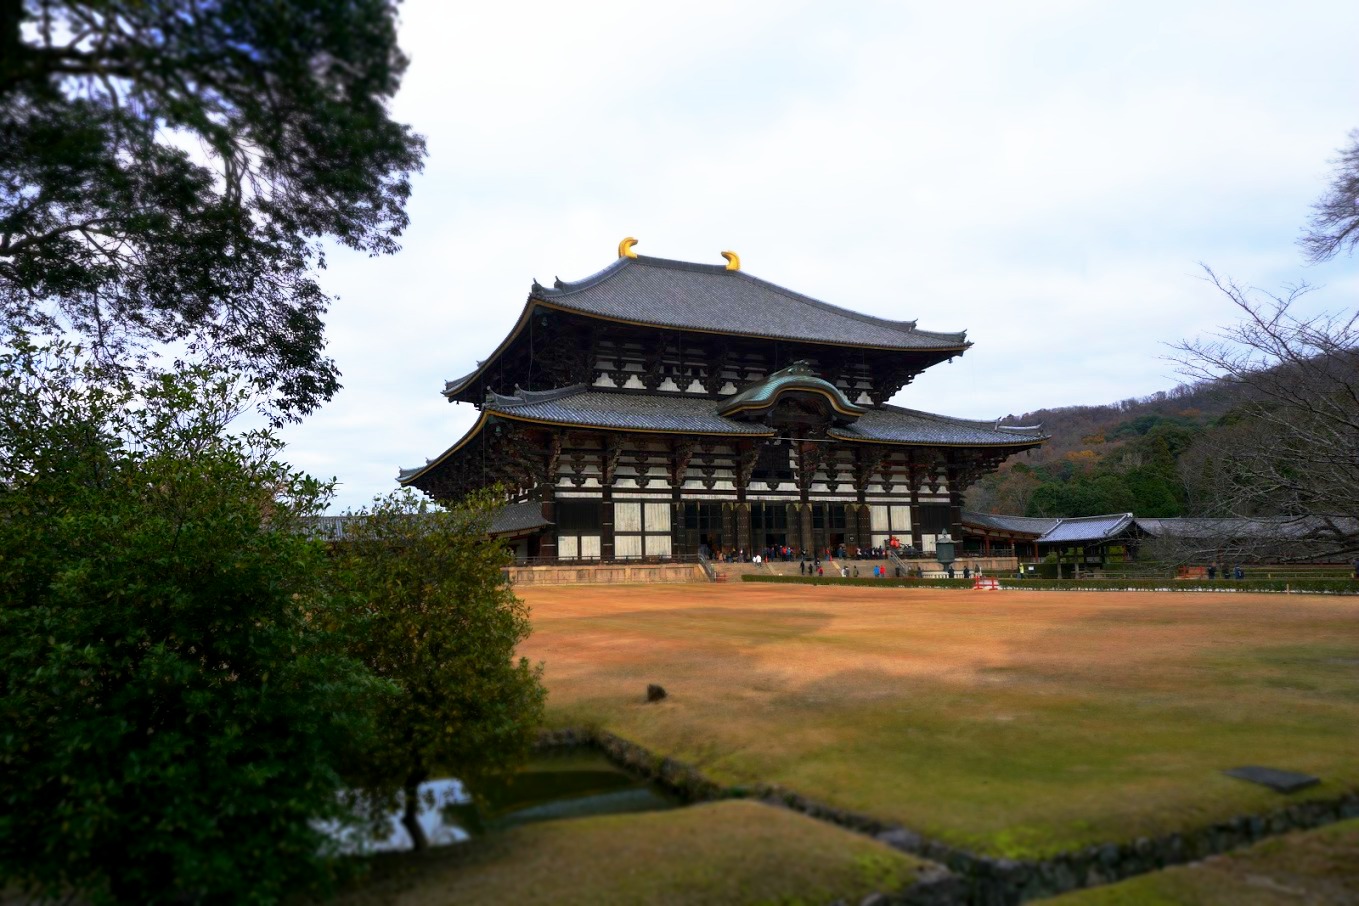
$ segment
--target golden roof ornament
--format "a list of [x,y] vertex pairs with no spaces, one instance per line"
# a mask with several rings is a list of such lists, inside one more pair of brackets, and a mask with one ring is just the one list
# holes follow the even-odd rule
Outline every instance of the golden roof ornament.
[[731,271],[739,271],[741,266],[739,256],[733,251],[722,251],[721,254],[727,261],[726,270]]
[[637,252],[633,251],[633,246],[637,244],[639,240],[631,236],[620,241],[618,248],[618,258],[638,258]]

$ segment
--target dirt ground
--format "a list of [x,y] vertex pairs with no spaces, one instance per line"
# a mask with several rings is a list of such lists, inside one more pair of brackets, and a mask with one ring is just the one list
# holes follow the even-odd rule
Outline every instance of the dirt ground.
[[[1279,795],[1220,775],[1224,768],[1253,763],[1317,773],[1325,782],[1303,796],[1332,796],[1359,783],[1359,600],[1324,596],[1200,593],[1094,593],[693,584],[680,586],[585,586],[524,588],[536,631],[522,652],[544,663],[552,725],[598,726],[695,765],[723,783],[778,782],[806,795],[892,820],[960,845],[1011,856],[1037,855],[1087,843],[1173,830],[1282,805]],[[659,682],[671,694],[664,702],[644,704],[645,685]]]

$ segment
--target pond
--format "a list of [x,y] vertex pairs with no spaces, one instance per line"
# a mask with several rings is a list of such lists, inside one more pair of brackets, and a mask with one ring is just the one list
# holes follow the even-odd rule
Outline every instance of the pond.
[[[481,802],[475,802],[459,780],[448,778],[431,781],[421,785],[424,800],[419,817],[431,847],[456,843],[484,833],[538,821],[670,809],[682,804],[681,800],[654,783],[635,777],[611,763],[603,754],[593,750],[576,750],[538,756],[512,777],[488,784],[481,792]],[[412,849],[411,839],[401,823],[398,811],[388,816],[387,836],[375,841],[364,841],[348,836],[343,841],[347,850],[374,852]]]

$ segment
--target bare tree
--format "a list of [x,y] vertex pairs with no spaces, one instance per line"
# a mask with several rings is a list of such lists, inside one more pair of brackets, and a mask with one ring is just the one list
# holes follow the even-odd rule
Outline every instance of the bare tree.
[[1300,242],[1308,258],[1314,262],[1328,260],[1341,251],[1353,252],[1359,242],[1359,129],[1349,134],[1350,142],[1335,162],[1335,172],[1328,190],[1313,207],[1313,212],[1309,225]]
[[1243,319],[1208,339],[1180,343],[1174,347],[1181,372],[1193,380],[1218,382],[1240,391],[1241,401],[1220,429],[1207,433],[1198,450],[1182,464],[1202,516],[1271,519],[1281,526],[1281,537],[1297,536],[1302,525],[1321,557],[1349,556],[1359,553],[1359,534],[1354,517],[1359,515],[1359,311],[1310,317],[1297,314],[1297,301],[1311,289],[1304,285],[1289,288],[1283,296],[1244,287],[1205,268],[1207,278],[1236,305]]

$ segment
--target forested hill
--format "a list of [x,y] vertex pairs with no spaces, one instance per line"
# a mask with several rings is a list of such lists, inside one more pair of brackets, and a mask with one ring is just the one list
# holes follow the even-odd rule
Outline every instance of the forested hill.
[[967,491],[966,507],[984,512],[1039,516],[1078,516],[1131,511],[1142,517],[1184,516],[1192,507],[1192,493],[1180,476],[1182,459],[1195,442],[1223,422],[1240,400],[1239,390],[1219,384],[1184,385],[1146,397],[1099,406],[1080,406],[1041,410],[1003,419],[1005,424],[1026,425],[1041,423],[1052,438],[1041,449],[1016,456]]

